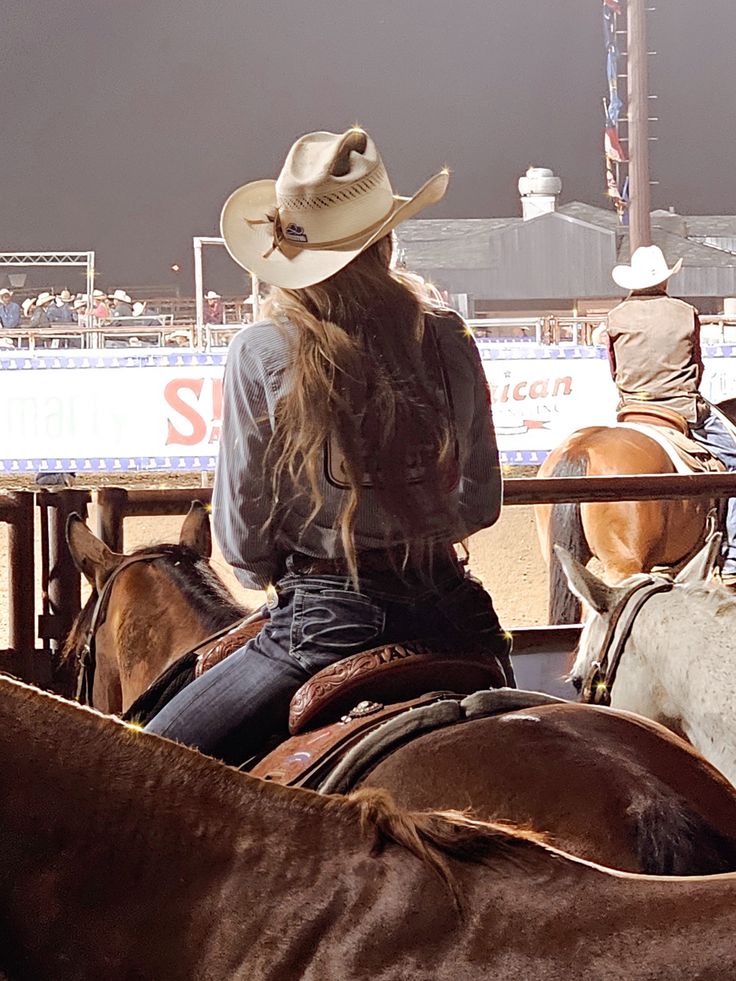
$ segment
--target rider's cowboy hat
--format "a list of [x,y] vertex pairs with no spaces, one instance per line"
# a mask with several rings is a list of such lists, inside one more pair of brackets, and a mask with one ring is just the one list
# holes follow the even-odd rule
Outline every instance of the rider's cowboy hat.
[[51,293],[45,291],[40,293],[35,302],[37,307],[42,306],[54,300],[54,295]]
[[617,285],[627,290],[640,290],[656,286],[665,282],[682,269],[683,259],[679,258],[672,268],[668,267],[667,262],[659,246],[641,246],[635,250],[632,256],[630,265],[617,265],[612,271],[612,278]]
[[320,132],[304,135],[292,146],[278,179],[254,181],[230,194],[221,214],[221,231],[227,249],[237,262],[264,281],[276,286],[297,289],[318,283],[337,273],[369,246],[427,206],[442,200],[450,177],[445,169],[427,181],[411,199],[395,195],[373,140],[357,126],[343,134]]
[[7,288],[4,288],[0,289],[0,296],[6,295],[11,296],[13,295],[11,291]]
[[124,290],[120,289],[116,289],[112,295],[111,294],[111,299],[130,304],[132,302],[131,298]]
[[58,298],[64,303],[68,303],[73,301],[73,297],[68,289],[62,289],[60,293],[58,294]]
[[210,290],[205,295],[204,299],[208,300],[221,299],[220,295],[215,292]]

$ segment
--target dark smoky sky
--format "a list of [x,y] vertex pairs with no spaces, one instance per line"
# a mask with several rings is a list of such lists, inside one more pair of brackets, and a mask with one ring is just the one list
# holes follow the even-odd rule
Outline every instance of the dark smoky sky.
[[[372,0],[371,4],[330,0],[270,0],[204,3],[187,0],[4,0],[0,29],[0,76],[2,104],[0,247],[4,250],[95,248],[101,277],[107,285],[172,282],[171,263],[181,262],[183,289],[191,291],[191,237],[216,233],[221,205],[234,186],[276,173],[294,138],[313,129],[342,130],[357,120],[375,136],[398,193],[410,193],[443,163],[452,166],[454,177],[446,201],[426,215],[464,217],[518,214],[516,180],[530,163],[552,167],[563,179],[563,198],[603,205],[602,98],[606,91],[600,0]],[[736,161],[735,0],[651,0],[659,9],[650,15],[651,89],[659,95],[652,156],[655,207],[673,205],[683,213],[734,213],[733,172]]]

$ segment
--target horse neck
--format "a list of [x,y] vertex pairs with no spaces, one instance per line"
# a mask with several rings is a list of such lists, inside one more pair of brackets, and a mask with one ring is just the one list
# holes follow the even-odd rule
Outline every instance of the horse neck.
[[111,592],[107,621],[98,633],[98,658],[101,679],[106,673],[119,676],[123,711],[163,673],[167,667],[218,629],[230,625],[247,613],[234,600],[207,566],[207,571],[211,574],[206,595],[202,595],[188,583],[177,578],[171,565],[140,563],[129,567]]
[[[212,962],[212,977],[236,977],[231,964],[218,964],[217,925],[222,918],[235,917],[245,951],[268,928],[269,904],[253,898],[307,903],[310,878],[316,889],[327,889],[331,872],[321,870],[327,856],[350,865],[360,840],[355,827],[338,816],[325,798],[294,792],[246,776],[195,753],[14,682],[0,680],[0,839],[3,843],[0,907],[3,911],[3,948],[0,971],[10,969],[4,961],[15,937],[24,936],[26,945],[53,948],[61,961],[83,934],[90,939],[91,951],[99,944],[101,958],[108,950],[106,934],[111,932],[130,953],[146,941],[144,924],[159,922],[162,936],[169,930],[187,945],[189,928],[182,932],[180,921],[191,917],[191,931]],[[170,970],[162,963],[161,970],[138,973],[131,967],[129,976],[165,977],[206,976]],[[68,977],[46,964],[35,975],[31,966],[22,976]],[[85,977],[110,977],[106,969],[95,972],[87,962]],[[84,926],[73,920],[83,915]]]
[[[736,648],[733,625],[736,620],[736,601],[701,584],[690,587],[678,587],[672,592],[652,597],[636,617],[613,689],[613,705],[627,708],[662,722],[686,738],[732,782],[736,781],[736,742],[730,733],[736,694]],[[722,612],[731,611],[731,616],[715,615],[720,606]]]

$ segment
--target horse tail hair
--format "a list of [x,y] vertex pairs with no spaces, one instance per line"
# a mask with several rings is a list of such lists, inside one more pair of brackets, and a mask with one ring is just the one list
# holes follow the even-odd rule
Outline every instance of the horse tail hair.
[[[557,503],[552,506],[549,528],[550,553],[548,557],[549,579],[549,598],[548,613],[551,624],[562,624],[575,623],[580,620],[580,603],[570,590],[562,567],[552,546],[558,544],[565,548],[574,558],[584,565],[589,561],[592,555],[585,536],[580,511],[580,504]],[[587,475],[588,462],[586,456],[577,456],[571,459],[566,457],[558,462],[550,476],[555,477],[578,477]]]
[[682,797],[674,797],[669,789],[649,774],[647,792],[632,801],[626,812],[628,818],[634,822],[639,871],[645,874],[686,876],[709,875],[734,871],[736,867],[736,837],[730,837],[715,828]]

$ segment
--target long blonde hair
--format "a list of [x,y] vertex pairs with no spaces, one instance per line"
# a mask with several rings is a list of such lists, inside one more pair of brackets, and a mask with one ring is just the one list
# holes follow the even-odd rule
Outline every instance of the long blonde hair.
[[[264,310],[275,321],[285,318],[297,328],[293,364],[285,395],[277,405],[276,424],[269,451],[272,485],[272,522],[285,502],[281,495],[286,475],[295,491],[307,493],[312,508],[306,524],[316,517],[324,501],[319,480],[324,473],[326,445],[335,440],[343,462],[345,494],[338,520],[342,546],[352,579],[358,582],[354,524],[362,486],[367,477],[386,515],[385,544],[420,543],[427,536],[421,516],[443,509],[436,487],[448,483],[448,460],[453,446],[451,421],[440,396],[442,381],[438,358],[424,332],[429,307],[413,288],[389,269],[393,241],[388,235],[367,249],[341,271],[324,282],[299,290],[273,289]],[[413,481],[407,451],[420,446],[423,480]]]

